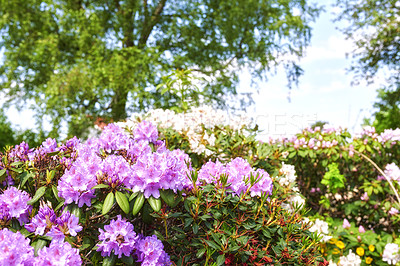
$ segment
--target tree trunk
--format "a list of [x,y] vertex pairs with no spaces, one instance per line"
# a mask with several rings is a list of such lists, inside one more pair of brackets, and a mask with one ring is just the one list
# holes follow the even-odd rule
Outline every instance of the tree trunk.
[[111,109],[112,121],[117,122],[123,120],[127,118],[126,107],[128,92],[125,88],[116,88],[114,97],[112,98]]

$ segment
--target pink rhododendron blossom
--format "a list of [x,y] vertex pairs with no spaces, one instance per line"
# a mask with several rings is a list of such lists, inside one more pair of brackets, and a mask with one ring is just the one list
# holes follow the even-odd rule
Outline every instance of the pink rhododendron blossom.
[[365,229],[361,224],[359,227],[359,233],[365,233]]
[[388,213],[391,215],[395,215],[399,213],[399,210],[395,209],[397,208],[392,207],[391,208]]
[[368,193],[367,192],[363,192],[365,193],[361,196],[361,200],[364,201],[368,201],[369,199]]
[[351,227],[351,226],[348,220],[345,218],[343,221],[343,228],[346,229]]

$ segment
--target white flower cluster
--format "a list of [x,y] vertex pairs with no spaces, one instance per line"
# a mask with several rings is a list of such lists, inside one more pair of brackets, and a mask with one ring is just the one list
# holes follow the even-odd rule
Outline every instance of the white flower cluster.
[[332,266],[360,266],[362,261],[361,262],[361,258],[350,250],[348,255],[346,256],[341,256],[339,260],[338,264],[329,261],[329,265]]
[[[332,237],[333,236],[329,236],[329,228],[328,223],[322,220],[318,219],[317,218],[314,222],[310,222],[313,224],[311,228],[308,230],[311,232],[317,232],[319,236],[322,236],[321,242],[325,242],[329,241]],[[304,222],[307,223],[311,221],[307,218],[304,218]]]
[[382,256],[382,260],[386,262],[390,265],[393,265],[398,264],[396,263],[400,261],[399,247],[397,244],[393,243],[390,243],[385,246]]
[[[208,106],[201,107],[194,107],[185,113],[176,113],[170,110],[156,109],[150,111],[141,117],[141,119],[151,122],[162,128],[171,128],[180,133],[186,134],[189,140],[190,145],[193,152],[200,154],[204,152],[208,155],[212,152],[205,148],[207,144],[212,146],[215,145],[216,138],[213,133],[210,135],[203,131],[203,126],[208,129],[212,129],[216,126],[228,126],[235,130],[239,130],[244,126],[249,126],[251,123],[251,119],[245,116],[230,116],[228,113],[221,110],[216,110]],[[138,123],[134,116],[129,121],[117,123],[118,126],[134,129]]]
[[299,193],[299,190],[295,182],[296,182],[296,174],[295,167],[292,165],[288,165],[284,163],[283,163],[281,168],[279,172],[279,176],[277,178],[278,183],[283,187],[289,188],[290,193],[291,191],[295,193],[288,198],[288,203],[283,203],[282,206],[285,209],[291,212],[293,212],[297,206],[298,207],[303,208],[305,204],[305,200],[303,196]]
[[393,163],[386,165],[384,172],[391,180],[400,181],[400,170],[398,166],[394,163]]
[[289,203],[283,203],[281,204],[282,208],[288,210],[289,212],[293,212],[298,207],[300,207],[301,210],[303,208],[305,204],[305,200],[303,196],[299,193],[296,193],[293,195],[288,199]]
[[279,172],[280,177],[279,177],[278,181],[281,186],[283,186],[287,187],[296,182],[296,174],[295,167],[292,165],[288,165],[284,163],[283,163],[281,168]]

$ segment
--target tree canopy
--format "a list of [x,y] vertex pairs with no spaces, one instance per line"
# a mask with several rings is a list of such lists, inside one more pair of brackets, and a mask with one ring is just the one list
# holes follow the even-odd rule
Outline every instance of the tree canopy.
[[400,66],[398,62],[400,58],[400,2],[396,0],[382,0],[378,1],[366,0],[337,0],[337,5],[343,10],[337,19],[348,21],[348,26],[342,29],[346,36],[354,41],[355,47],[352,56],[354,60],[351,69],[356,75],[356,81],[365,80],[372,82],[374,78],[379,70],[387,70],[390,74],[390,82],[397,82],[400,77]]
[[151,106],[168,108],[179,102],[178,95],[157,89],[156,85],[162,82],[162,78],[177,69],[192,69],[194,74],[208,77],[207,82],[201,85],[201,93],[203,101],[221,104],[222,96],[235,94],[239,70],[245,67],[251,71],[253,78],[266,78],[268,71],[284,63],[290,81],[295,81],[301,73],[301,69],[293,58],[301,57],[310,40],[311,32],[310,23],[318,16],[320,8],[303,0],[199,0],[195,1],[167,0],[95,0],[45,0],[0,0],[0,44],[4,49],[3,61],[0,65],[0,88],[11,104],[22,106],[34,102],[33,107],[38,115],[38,122],[44,114],[51,118],[53,137],[64,123],[68,125],[69,135],[79,135],[99,117],[116,121],[126,118],[133,111],[145,110]]
[[400,2],[396,0],[382,0],[378,1],[366,0],[337,0],[337,5],[342,8],[342,12],[337,20],[344,20],[349,22],[348,26],[342,30],[350,39],[354,40],[355,48],[352,54],[354,60],[351,69],[355,75],[355,83],[365,80],[369,83],[373,82],[377,74],[380,73],[385,76],[386,82],[378,92],[378,100],[374,105],[375,111],[370,119],[366,119],[365,122],[375,126],[378,131],[382,131],[388,128],[395,128],[400,127],[400,64],[398,63],[400,59]]

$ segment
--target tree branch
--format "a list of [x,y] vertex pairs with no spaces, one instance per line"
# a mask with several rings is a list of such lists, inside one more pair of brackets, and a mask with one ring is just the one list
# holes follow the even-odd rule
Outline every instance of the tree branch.
[[164,7],[167,0],[160,0],[153,12],[150,18],[147,14],[147,10],[146,5],[147,7],[147,2],[148,1],[144,0],[145,6],[145,19],[144,24],[138,44],[138,48],[143,48],[146,44],[151,32],[156,24],[158,23],[159,19]]

